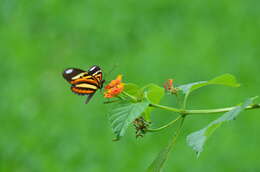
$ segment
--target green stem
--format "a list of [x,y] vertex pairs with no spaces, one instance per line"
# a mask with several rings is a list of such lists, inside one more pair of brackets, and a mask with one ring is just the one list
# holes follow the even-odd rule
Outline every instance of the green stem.
[[183,110],[175,108],[174,108],[167,106],[156,104],[150,103],[149,106],[152,107],[158,108],[170,111],[181,113],[183,112]]
[[148,167],[147,172],[154,171],[162,171],[162,169],[169,156],[170,152],[175,144],[176,144],[177,139],[180,134],[180,132],[183,126],[183,121],[184,123],[185,116],[181,116],[182,119],[179,126],[175,132],[172,139],[171,140],[165,148],[161,150],[150,166]]
[[106,101],[102,103],[107,104],[118,102],[120,101],[120,99],[115,99],[117,100]]
[[[184,112],[189,115],[196,114],[203,114],[214,113],[227,112],[235,108],[237,106],[233,106],[233,107],[222,108],[214,109],[210,109],[194,110],[185,110]],[[245,108],[247,110],[255,109],[260,108],[260,104],[252,104],[254,105],[250,105]]]
[[189,94],[188,92],[187,95],[186,93],[184,99],[183,103],[183,107],[181,108],[185,109],[186,107],[187,101]]
[[177,140],[178,136],[179,136],[183,126],[184,121],[186,116],[181,116],[181,120],[179,126],[176,131],[173,137],[171,142],[168,146],[168,150],[170,151],[171,149],[175,144]]
[[148,129],[145,131],[152,132],[157,132],[169,127],[170,126],[179,120],[182,116],[178,116],[178,117],[167,124],[162,126],[158,128],[152,129]]
[[[181,114],[182,115],[188,115],[199,114],[203,114],[216,113],[227,112],[233,109],[238,106],[226,107],[227,108],[210,109],[192,110],[187,110],[175,108],[158,104],[150,103],[149,106],[170,111],[176,112]],[[256,109],[260,108],[260,104],[254,104],[246,107],[246,110],[255,109]],[[122,94],[123,94],[135,101],[139,101],[138,100],[135,96],[133,96],[123,91]],[[184,101],[183,107],[187,106],[186,105],[186,101]]]
[[133,96],[124,91],[121,93],[135,101],[139,101],[138,100],[135,96]]
[[183,126],[184,121],[186,116],[184,115],[185,116],[181,116],[181,121],[176,133],[176,135],[175,142],[177,140],[177,136],[178,137]]
[[[179,136],[182,129],[185,117],[186,116],[181,116],[181,120],[179,126],[176,131],[170,143],[167,147],[168,147],[167,149],[167,151],[168,149],[167,154],[169,154],[172,148],[175,144],[177,140],[178,136]],[[166,158],[165,161],[167,160]],[[167,155],[166,157],[168,157]]]
[[[227,108],[210,109],[193,110],[186,110],[174,108],[162,105],[156,104],[152,104],[152,102],[149,106],[162,109],[170,111],[177,112],[181,114],[189,115],[198,114],[203,114],[216,113],[227,112],[233,109],[238,106],[227,107]],[[246,107],[246,110],[248,110],[260,108],[260,104],[252,104],[254,105],[250,105]]]

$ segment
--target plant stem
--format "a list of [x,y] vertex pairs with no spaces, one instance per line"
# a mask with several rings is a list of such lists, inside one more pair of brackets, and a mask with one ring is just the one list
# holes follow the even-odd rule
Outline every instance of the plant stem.
[[[227,112],[235,108],[237,106],[233,106],[233,107],[222,108],[214,109],[210,109],[194,110],[185,110],[185,113],[189,115],[196,114],[203,114],[214,113]],[[252,104],[254,105],[250,105],[245,108],[247,110],[260,108],[260,104]]]
[[[228,107],[224,108],[210,109],[193,110],[185,110],[171,107],[157,104],[150,103],[149,106],[152,107],[158,108],[179,113],[182,114],[190,115],[197,114],[203,114],[216,113],[227,112],[235,108],[237,106]],[[252,104],[254,105],[250,105],[246,107],[246,110],[255,109],[260,108],[260,104]]]
[[178,137],[183,126],[184,121],[186,116],[184,115],[185,116],[181,116],[181,121],[178,129],[177,129],[175,141],[174,142],[177,140],[177,136]]
[[118,102],[121,100],[119,99],[116,100],[106,101],[102,103],[107,104]]
[[183,110],[175,108],[174,108],[167,106],[156,104],[150,103],[149,106],[152,107],[158,108],[170,111],[181,113]]
[[161,171],[162,171],[162,169],[169,156],[169,154],[173,147],[176,143],[177,139],[180,134],[180,132],[183,126],[184,118],[185,120],[185,114],[184,116],[179,117],[183,119],[181,119],[179,127],[178,127],[173,136],[173,137],[166,147],[160,151],[156,158],[153,160],[152,164],[148,167],[147,172],[156,171],[156,172]]
[[139,100],[134,96],[131,95],[124,91],[121,93],[135,101]]
[[185,109],[186,109],[187,100],[189,95],[189,93],[185,94],[185,95],[182,108]]
[[180,123],[170,143],[168,146],[168,150],[170,151],[171,149],[175,144],[177,140],[178,136],[179,136],[183,126],[184,121],[186,116],[182,116],[180,117],[181,119]]
[[[227,107],[225,108],[212,109],[208,109],[190,110],[179,109],[177,108],[171,107],[158,104],[150,103],[149,106],[170,111],[176,112],[182,115],[188,115],[199,114],[203,114],[216,113],[227,112],[233,109],[238,106]],[[260,104],[254,104],[246,107],[246,110],[255,109],[260,108]],[[135,101],[139,101],[138,100],[136,97],[129,94],[123,91],[122,93],[128,97]],[[184,108],[186,105],[186,100],[183,105]]]
[[163,130],[163,129],[167,128],[179,120],[182,116],[178,116],[178,117],[167,124],[162,126],[158,128],[152,129],[148,129],[145,131],[151,132],[155,132]]

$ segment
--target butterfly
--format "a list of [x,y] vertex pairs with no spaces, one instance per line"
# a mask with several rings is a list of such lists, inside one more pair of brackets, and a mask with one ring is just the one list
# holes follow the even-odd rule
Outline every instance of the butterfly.
[[98,89],[102,89],[104,81],[106,80],[103,80],[103,74],[100,67],[95,65],[94,65],[87,71],[82,70],[77,68],[68,68],[64,70],[63,75],[64,79],[68,81],[71,85],[71,91],[79,95],[86,95],[87,97],[85,104],[87,104],[93,96]]

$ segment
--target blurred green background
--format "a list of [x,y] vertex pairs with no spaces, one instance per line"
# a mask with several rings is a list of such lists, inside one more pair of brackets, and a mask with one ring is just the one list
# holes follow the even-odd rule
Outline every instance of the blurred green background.
[[[124,81],[136,83],[142,86],[151,82],[161,85],[167,78],[174,78],[177,85],[202,80],[206,80],[225,73],[234,74],[242,85],[240,88],[210,87],[193,92],[188,108],[216,108],[234,105],[260,93],[259,89],[260,81],[259,75],[260,69],[260,1],[256,0],[221,0],[217,1],[159,0],[140,1],[134,0],[80,0],[76,1],[60,0],[0,0],[0,56],[1,62],[0,71],[1,78],[0,123],[0,171],[6,172],[51,171],[80,171],[99,172],[103,171],[120,172],[144,171],[164,145],[166,145],[174,132],[174,127],[156,134],[148,134],[142,139],[135,139],[133,128],[129,130],[127,136],[118,142],[112,142],[113,136],[107,116],[108,106],[103,104],[104,99],[99,91],[88,105],[84,105],[85,98],[73,94],[61,74],[66,67],[75,67],[86,69],[95,64],[101,66],[106,75],[115,64],[119,64],[112,74],[104,76],[109,80],[122,73]],[[235,121],[224,125],[210,138],[201,157],[197,159],[194,152],[185,144],[185,136],[193,131],[198,130],[217,117],[218,115],[190,116],[185,122],[184,130],[165,167],[165,171],[210,171],[214,172],[231,171],[260,171],[259,158],[260,151],[259,146],[260,141],[259,132],[260,110],[246,111]],[[175,114],[155,110],[152,115],[154,127],[159,126],[174,118]],[[172,98],[167,97],[161,103],[171,105]]]

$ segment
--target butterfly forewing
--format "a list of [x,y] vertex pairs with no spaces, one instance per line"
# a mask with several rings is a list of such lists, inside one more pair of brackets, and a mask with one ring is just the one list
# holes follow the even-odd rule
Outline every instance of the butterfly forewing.
[[70,82],[77,79],[78,78],[79,78],[85,74],[87,74],[87,72],[83,70],[75,68],[67,68],[69,69],[65,69],[63,73],[63,77],[69,82]]

